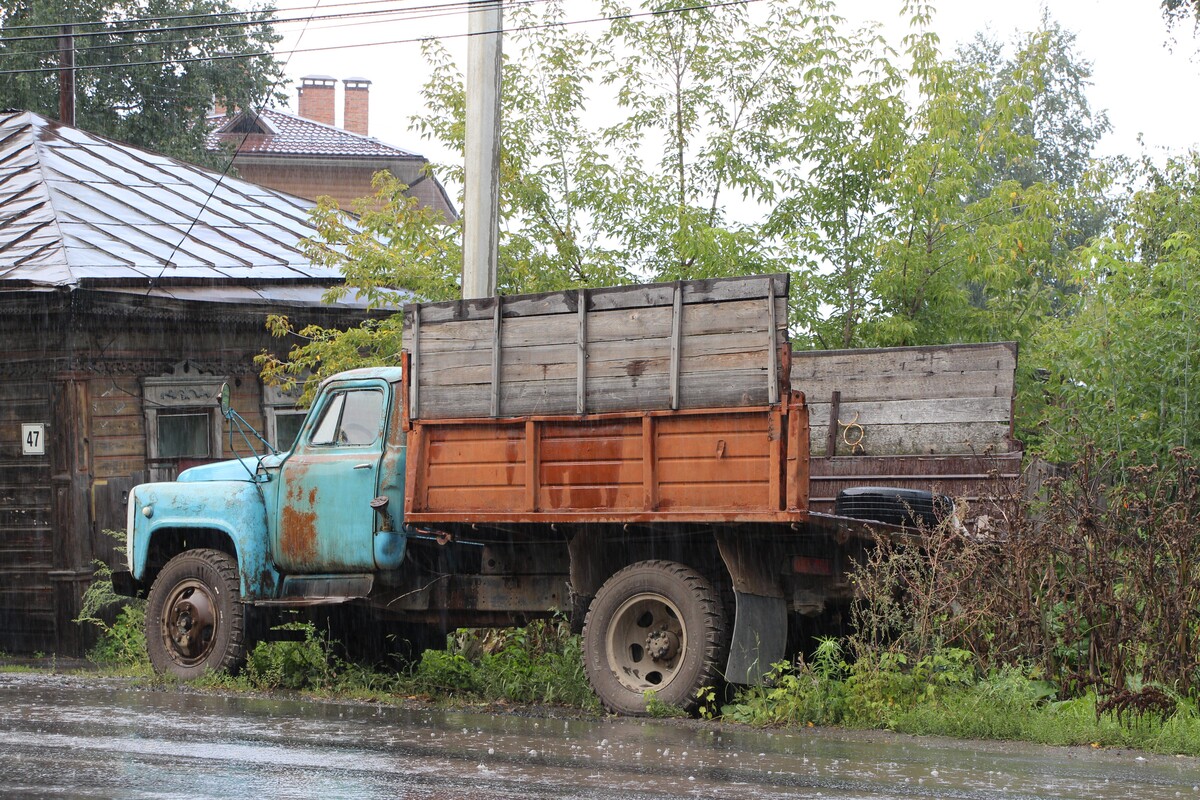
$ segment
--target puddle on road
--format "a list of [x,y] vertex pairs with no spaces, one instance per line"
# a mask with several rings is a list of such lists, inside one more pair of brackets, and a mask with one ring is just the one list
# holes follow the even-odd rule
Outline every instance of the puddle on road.
[[219,797],[254,795],[303,798],[360,797],[531,797],[644,798],[648,797],[777,798],[1079,798],[1085,800],[1200,798],[1200,766],[1195,759],[1142,758],[1137,754],[840,734],[823,731],[772,732],[713,725],[620,719],[589,721],[527,718],[432,709],[415,709],[132,689],[119,682],[0,675],[0,790],[36,794],[73,775],[57,792],[60,796]]

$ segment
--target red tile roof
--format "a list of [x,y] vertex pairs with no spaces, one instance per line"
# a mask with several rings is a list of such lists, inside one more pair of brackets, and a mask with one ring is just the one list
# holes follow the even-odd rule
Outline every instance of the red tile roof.
[[[215,150],[230,143],[236,145],[240,154],[315,156],[326,158],[423,159],[420,155],[386,144],[372,137],[364,136],[277,110],[265,109],[253,117],[250,112],[243,112],[223,123],[208,138],[208,149]],[[248,129],[264,131],[244,133]]]

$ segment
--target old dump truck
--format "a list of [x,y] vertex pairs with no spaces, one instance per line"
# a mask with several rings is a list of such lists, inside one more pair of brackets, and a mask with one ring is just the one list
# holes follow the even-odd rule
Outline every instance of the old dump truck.
[[[799,621],[834,619],[852,598],[845,570],[872,535],[863,522],[810,509],[810,422],[804,394],[791,388],[787,316],[788,277],[777,275],[637,286],[407,306],[401,366],[350,371],[325,379],[291,451],[196,467],[171,482],[135,486],[128,503],[128,572],[116,581],[123,591],[148,595],[147,644],[154,669],[186,677],[239,666],[251,642],[249,620],[272,609],[337,604],[370,607],[372,626],[506,626],[562,612],[581,620],[587,675],[604,705],[617,713],[642,714],[649,689],[666,703],[693,708],[701,686],[755,681],[793,649]],[[930,493],[909,490],[902,502],[886,491],[873,494],[878,506],[928,507]]]

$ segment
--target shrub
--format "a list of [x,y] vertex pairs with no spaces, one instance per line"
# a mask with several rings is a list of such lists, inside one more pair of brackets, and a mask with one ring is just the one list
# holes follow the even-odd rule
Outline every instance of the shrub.
[[266,690],[279,688],[294,689],[328,690],[336,687],[338,675],[345,670],[346,664],[334,654],[329,638],[310,622],[291,622],[278,626],[273,630],[299,632],[303,636],[296,640],[258,642],[248,656],[245,668],[245,677],[253,687]]

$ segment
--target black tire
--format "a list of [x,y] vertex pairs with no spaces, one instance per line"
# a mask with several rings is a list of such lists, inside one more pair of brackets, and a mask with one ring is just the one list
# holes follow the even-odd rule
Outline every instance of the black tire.
[[591,684],[605,708],[616,713],[640,717],[647,714],[645,692],[653,690],[660,702],[692,712],[699,705],[698,689],[723,682],[721,675],[728,648],[725,617],[718,593],[705,578],[688,566],[666,561],[643,561],[624,568],[606,581],[593,600],[583,629],[584,664]]
[[157,576],[149,592],[146,619],[147,650],[152,667],[159,673],[168,673],[189,681],[207,672],[236,672],[246,658],[245,607],[240,600],[237,562],[231,555],[213,549],[197,549],[173,557]]

